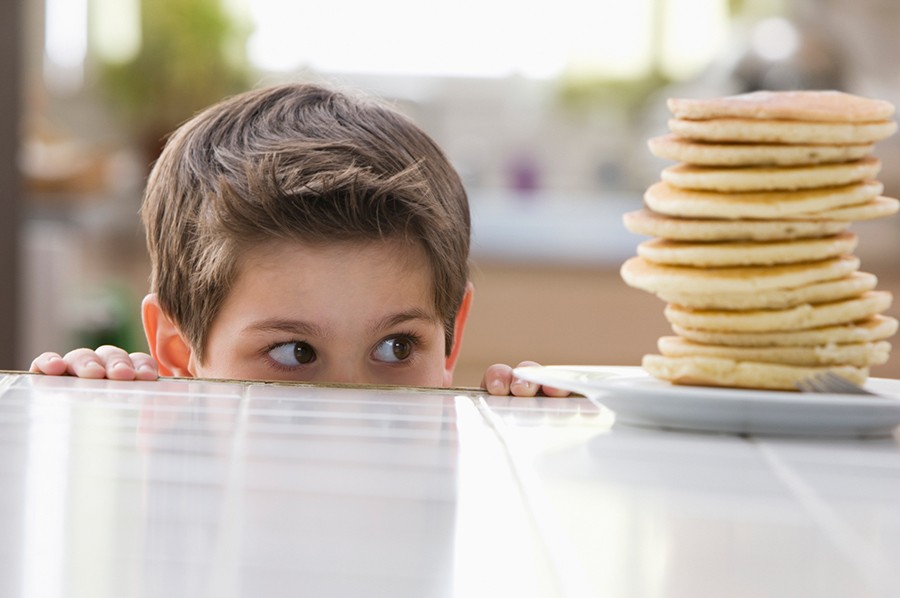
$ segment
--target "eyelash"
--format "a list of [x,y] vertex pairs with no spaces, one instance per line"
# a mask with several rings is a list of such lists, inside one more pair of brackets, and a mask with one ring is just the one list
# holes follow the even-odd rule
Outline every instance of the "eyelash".
[[[383,338],[376,343],[376,347],[388,340],[401,338],[406,339],[413,345],[414,349],[413,354],[407,359],[401,362],[394,364],[388,364],[396,367],[400,367],[411,363],[415,360],[422,345],[422,336],[412,331],[402,331]],[[298,366],[287,366],[271,358],[269,354],[272,350],[278,347],[289,344],[307,343],[307,341],[293,339],[290,340],[272,343],[262,350],[262,355],[267,361],[269,366],[278,371],[283,372],[291,372],[296,370]],[[310,343],[310,347],[315,348]]]
[[394,339],[405,339],[413,345],[413,350],[409,358],[399,363],[391,365],[400,366],[406,365],[413,362],[418,355],[419,351],[422,347],[423,343],[422,337],[418,334],[411,331],[400,332],[381,339],[376,345],[377,346],[386,341]]
[[395,363],[387,363],[383,362],[383,365],[396,368],[407,367],[416,362],[423,345],[423,341],[422,336],[412,331],[401,331],[380,339],[375,345],[373,349],[378,347],[387,341],[395,339],[404,339],[412,345],[411,355],[406,359]]
[[291,344],[295,345],[301,343],[307,343],[307,341],[293,339],[284,341],[272,343],[266,347],[261,351],[261,355],[268,365],[268,366],[277,371],[282,372],[291,372],[296,371],[299,366],[291,366],[285,365],[272,358],[270,354],[272,350],[282,346]]

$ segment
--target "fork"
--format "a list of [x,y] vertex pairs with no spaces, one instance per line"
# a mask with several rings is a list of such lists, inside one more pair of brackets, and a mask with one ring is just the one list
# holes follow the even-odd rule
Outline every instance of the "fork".
[[841,394],[852,394],[872,396],[878,396],[870,391],[842,376],[831,371],[824,372],[812,375],[796,383],[797,389],[803,392],[818,393]]

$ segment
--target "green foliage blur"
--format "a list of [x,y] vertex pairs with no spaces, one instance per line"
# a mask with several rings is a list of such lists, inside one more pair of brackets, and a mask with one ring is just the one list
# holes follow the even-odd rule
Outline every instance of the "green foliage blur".
[[113,105],[125,120],[125,125],[144,143],[160,146],[162,138],[199,110],[227,96],[246,90],[250,84],[250,70],[244,49],[251,29],[229,13],[219,0],[141,0],[141,43],[139,52],[127,62],[100,64],[100,84]]

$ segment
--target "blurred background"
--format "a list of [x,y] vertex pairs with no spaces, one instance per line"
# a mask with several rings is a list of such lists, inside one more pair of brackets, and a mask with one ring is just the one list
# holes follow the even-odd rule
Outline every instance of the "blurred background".
[[[623,229],[621,214],[640,207],[642,194],[667,164],[648,153],[646,139],[666,132],[666,97],[701,97],[764,89],[838,89],[900,103],[900,4],[890,0],[559,0],[540,2],[465,0],[439,5],[406,0],[324,2],[265,0],[4,0],[0,6],[0,258],[0,369],[24,369],[38,352],[112,343],[137,351],[145,349],[138,307],[147,290],[149,267],[137,213],[144,180],[166,134],[199,109],[237,91],[286,80],[320,80],[362,89],[393,101],[442,144],[467,184],[473,212],[473,277],[477,291],[456,382],[475,386],[487,364],[534,359],[549,364],[637,364],[667,329],[661,300],[621,283],[617,269],[642,240]],[[900,295],[900,217],[855,225],[864,270],[878,274],[881,287]],[[887,195],[900,195],[900,135],[877,145]],[[874,375],[900,377],[900,356],[873,370]]]

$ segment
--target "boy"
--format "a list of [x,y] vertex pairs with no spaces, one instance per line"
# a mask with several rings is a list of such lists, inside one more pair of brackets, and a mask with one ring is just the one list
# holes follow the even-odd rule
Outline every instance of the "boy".
[[[34,360],[30,370],[44,374],[153,380],[159,375],[216,378],[263,379],[450,387],[473,294],[468,272],[470,225],[467,198],[458,175],[433,140],[404,116],[380,104],[313,84],[289,84],[252,91],[226,100],[198,114],[175,132],[150,173],[141,212],[152,264],[151,291],[142,303],[142,319],[151,354],[128,354],[119,348],[78,349],[63,356],[46,352]],[[497,364],[487,369],[482,385],[492,394],[534,395],[540,388],[512,378],[511,367]]]

